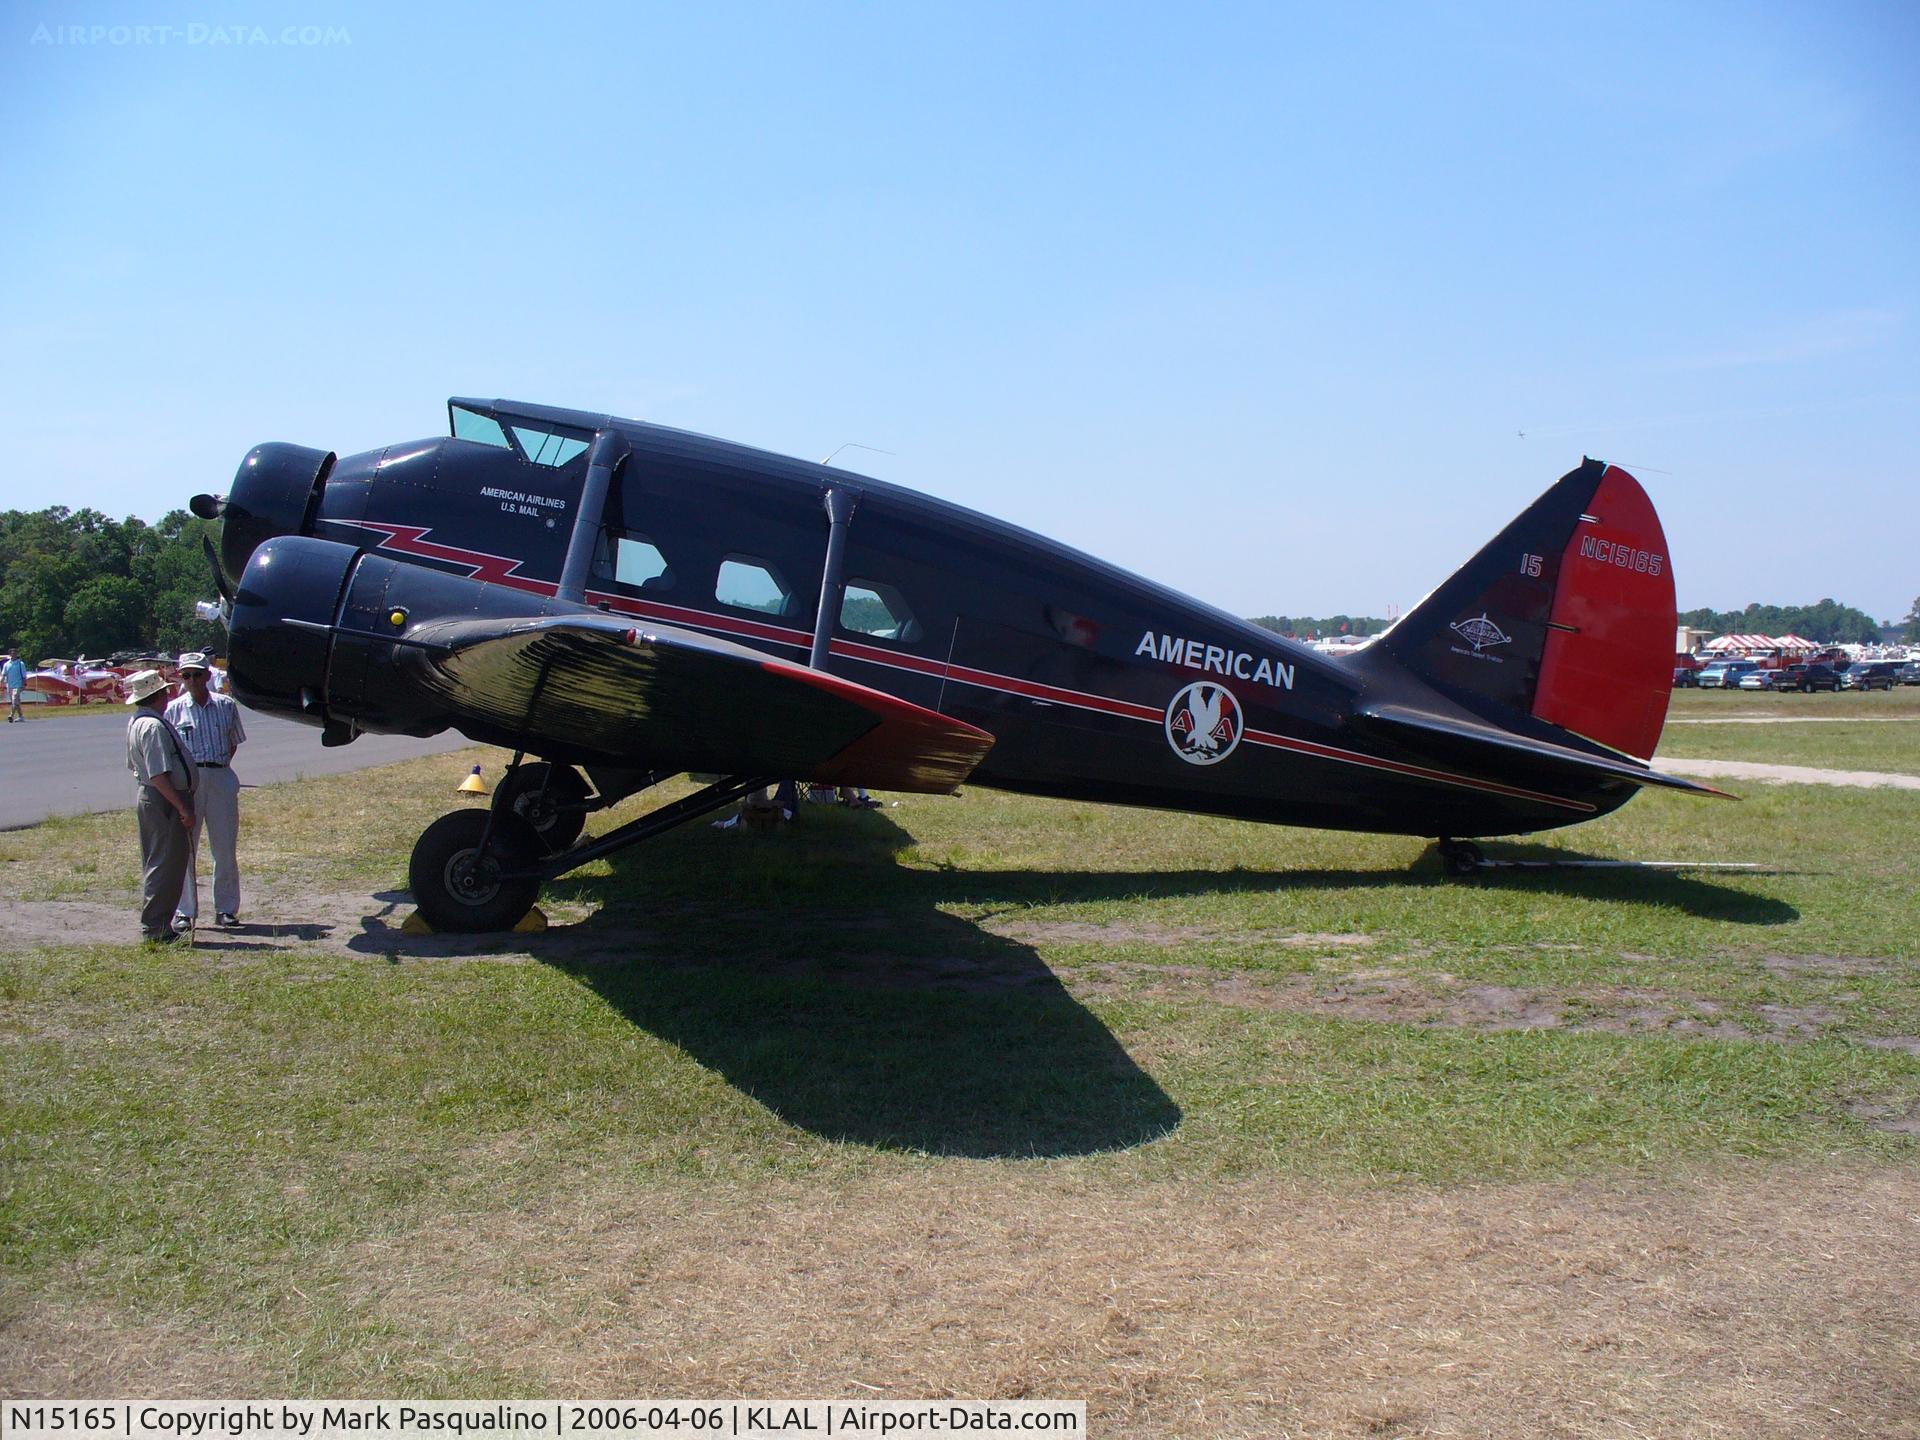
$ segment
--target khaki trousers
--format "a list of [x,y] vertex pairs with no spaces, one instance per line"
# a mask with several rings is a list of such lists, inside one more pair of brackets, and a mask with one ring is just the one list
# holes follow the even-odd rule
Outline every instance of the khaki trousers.
[[174,809],[153,786],[142,784],[136,806],[142,861],[142,891],[141,928],[144,939],[157,939],[171,934],[174,909],[187,868],[191,836]]

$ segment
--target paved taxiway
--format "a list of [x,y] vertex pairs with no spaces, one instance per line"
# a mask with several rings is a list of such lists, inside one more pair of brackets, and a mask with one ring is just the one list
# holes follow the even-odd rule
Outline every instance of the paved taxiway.
[[[135,782],[125,767],[126,707],[101,706],[96,713],[37,716],[18,724],[0,725],[0,829],[20,828],[53,816],[132,807]],[[235,765],[245,786],[350,771],[467,746],[472,743],[453,731],[429,739],[365,734],[346,747],[324,748],[318,729],[244,709],[248,738]]]

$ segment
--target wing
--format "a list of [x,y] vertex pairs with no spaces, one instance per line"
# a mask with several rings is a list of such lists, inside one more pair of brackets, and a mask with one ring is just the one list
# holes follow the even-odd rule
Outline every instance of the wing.
[[994,744],[990,733],[866,686],[688,630],[652,625],[637,629],[611,617],[579,615],[508,621],[460,621],[422,626],[409,635],[414,678],[475,728],[534,733],[616,763],[662,769],[792,778],[924,793],[951,793]]

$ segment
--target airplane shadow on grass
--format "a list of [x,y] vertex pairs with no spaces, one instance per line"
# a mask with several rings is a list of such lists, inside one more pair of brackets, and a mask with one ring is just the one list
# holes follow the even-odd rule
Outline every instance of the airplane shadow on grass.
[[644,847],[615,858],[612,877],[571,882],[600,909],[580,923],[530,938],[534,954],[592,989],[634,1024],[674,1044],[789,1123],[825,1139],[975,1158],[1074,1156],[1133,1147],[1166,1135],[1180,1123],[1181,1111],[1100,1019],[1074,998],[1031,946],[1001,937],[901,892],[893,856],[912,839],[881,816],[840,814],[810,818],[804,827],[781,837],[700,834],[666,867]]
[[[552,890],[598,907],[584,920],[511,941],[594,991],[634,1025],[674,1044],[793,1125],[826,1139],[968,1157],[1066,1157],[1137,1146],[1172,1132],[1182,1112],[1100,1019],[1074,998],[1033,947],[946,912],[947,905],[1081,903],[1145,896],[1322,888],[1459,886],[1537,889],[1678,909],[1701,919],[1771,926],[1798,917],[1789,904],[1672,872],[1579,871],[1485,872],[1467,883],[1416,870],[1097,872],[967,871],[901,867],[895,857],[913,838],[883,815],[808,809],[805,822],[770,838],[700,829],[614,856],[611,875],[563,878]],[[390,930],[361,948],[415,949]],[[431,937],[416,949],[431,954],[455,937]]]

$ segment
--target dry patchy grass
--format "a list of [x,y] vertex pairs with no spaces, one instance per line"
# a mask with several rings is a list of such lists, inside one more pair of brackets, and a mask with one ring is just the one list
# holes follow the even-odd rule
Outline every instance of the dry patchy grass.
[[[1086,1397],[1101,1435],[1911,1435],[1920,1432],[1920,1178],[1911,1172],[1745,1168],[1656,1183],[1564,1183],[1373,1193],[1276,1181],[1112,1187],[1080,1171],[893,1175],[830,1188],[796,1184],[664,1194],[606,1175],[556,1175],[548,1198],[506,1210],[439,1215],[423,1227],[376,1234],[305,1264],[270,1310],[265,1341],[106,1324],[51,1298],[17,1319],[0,1387],[12,1393],[101,1393],[168,1388],[183,1374],[247,1392],[315,1382],[355,1389],[441,1391],[451,1370],[484,1356],[525,1392],[574,1395]],[[316,1371],[298,1344],[322,1322],[381,1335],[361,1370]]]

